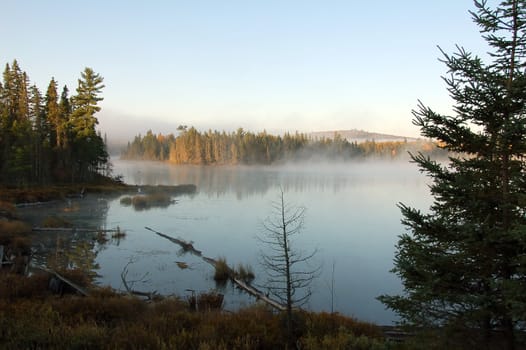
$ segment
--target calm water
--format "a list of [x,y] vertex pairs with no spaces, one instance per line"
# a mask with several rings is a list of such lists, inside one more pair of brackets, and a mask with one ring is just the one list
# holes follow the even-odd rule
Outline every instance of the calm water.
[[[145,225],[171,236],[194,242],[195,247],[211,258],[226,257],[229,265],[250,264],[256,272],[255,283],[264,286],[265,275],[258,263],[259,252],[265,248],[255,237],[262,232],[261,222],[271,213],[271,202],[276,200],[281,188],[284,192],[286,203],[306,206],[305,228],[294,242],[296,249],[304,251],[319,250],[314,261],[323,266],[321,276],[312,283],[313,294],[308,305],[309,309],[331,311],[331,303],[335,311],[364,320],[387,325],[397,318],[374,298],[381,294],[397,293],[402,290],[398,278],[390,273],[397,236],[405,231],[400,222],[401,216],[396,204],[401,202],[426,210],[431,202],[426,179],[414,166],[404,162],[370,162],[333,165],[326,164],[297,165],[274,167],[217,167],[177,166],[161,163],[116,160],[114,164],[114,173],[123,175],[125,182],[133,184],[196,184],[199,192],[194,195],[178,197],[178,202],[168,207],[138,211],[120,204],[119,197],[112,198],[89,194],[86,198],[57,203],[51,207],[35,209],[22,209],[21,213],[38,222],[38,217],[56,211],[82,225],[112,228],[118,226],[126,231],[127,236],[119,241],[113,240],[104,245],[92,244],[90,248],[98,265],[99,283],[122,289],[121,274],[128,263],[127,279],[134,289],[186,296],[190,295],[191,291],[204,292],[221,287],[214,285],[212,268],[197,257],[182,254],[180,247],[144,229]],[[220,290],[225,294],[225,308],[232,309],[252,303],[253,299],[229,285]],[[87,234],[67,235],[63,234],[41,234],[40,248],[51,246],[57,242],[75,242],[90,238]],[[180,269],[175,262],[186,262],[189,269]],[[334,276],[334,290],[331,294],[331,281]]]

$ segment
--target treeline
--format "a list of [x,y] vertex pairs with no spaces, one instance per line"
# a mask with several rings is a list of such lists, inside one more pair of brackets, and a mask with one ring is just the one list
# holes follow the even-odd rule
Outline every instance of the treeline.
[[241,164],[270,164],[283,161],[297,161],[317,159],[336,160],[345,160],[370,157],[387,158],[395,158],[409,150],[420,151],[427,153],[445,153],[437,148],[435,143],[424,141],[415,142],[397,141],[382,142],[368,141],[360,143],[348,141],[336,133],[333,138],[314,138],[302,133],[286,133],[282,136],[271,135],[265,132],[255,133],[245,131],[241,128],[234,132],[229,133],[216,131],[199,132],[193,127],[188,128],[180,126],[178,136],[173,135],[153,134],[151,130],[147,132],[145,136],[138,135],[134,139],[121,154],[121,158],[126,159],[155,160],[168,161],[178,164],[193,164],[197,165],[226,164],[232,165]]
[[103,78],[88,67],[81,74],[75,94],[70,97],[67,86],[63,87],[60,96],[58,92],[58,82],[52,77],[44,96],[35,85],[30,82],[28,74],[19,67],[18,63],[15,59],[11,64],[6,64],[0,89],[0,184],[11,186],[41,185],[56,182],[72,182],[90,180],[94,174],[103,170],[108,163],[108,156],[103,138],[96,131],[95,127],[98,121],[95,115],[100,109],[97,103],[103,99],[100,95],[103,86]]

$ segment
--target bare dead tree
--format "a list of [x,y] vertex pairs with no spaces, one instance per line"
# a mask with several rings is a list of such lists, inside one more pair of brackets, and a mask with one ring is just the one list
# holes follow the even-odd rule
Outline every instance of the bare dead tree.
[[303,306],[309,299],[312,293],[310,287],[311,283],[319,274],[322,266],[314,266],[310,262],[317,252],[317,248],[309,253],[302,252],[295,247],[293,238],[301,232],[304,226],[305,208],[301,206],[295,206],[289,205],[285,202],[283,190],[281,190],[277,201],[272,203],[272,212],[263,222],[263,231],[257,238],[263,244],[265,249],[260,251],[260,263],[265,269],[268,277],[266,287],[270,293],[286,305],[287,330],[290,337],[292,333],[292,308]]

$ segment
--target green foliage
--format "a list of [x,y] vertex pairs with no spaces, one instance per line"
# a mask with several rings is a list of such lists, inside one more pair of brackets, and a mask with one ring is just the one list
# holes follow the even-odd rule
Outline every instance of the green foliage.
[[52,182],[70,180],[90,180],[95,172],[101,172],[108,160],[106,148],[100,135],[95,130],[95,126],[98,122],[95,113],[101,110],[97,103],[103,99],[99,95],[103,86],[101,77],[88,67],[82,74],[76,94],[70,100],[66,86],[63,91],[59,102],[57,91],[57,82],[52,77],[44,98],[35,85],[31,85],[27,74],[21,70],[16,60],[11,65],[6,64],[0,91],[0,183],[12,186],[24,187],[37,184],[46,185]]
[[444,61],[451,75],[444,79],[455,103],[454,116],[440,115],[422,104],[413,113],[415,117],[414,123],[420,127],[424,136],[437,139],[445,149],[454,152],[447,164],[441,164],[421,154],[413,155],[413,161],[434,180],[430,188],[435,200],[427,214],[400,203],[404,224],[410,232],[399,236],[394,272],[401,277],[404,287],[404,294],[400,296],[384,296],[380,298],[388,307],[398,312],[405,322],[427,328],[440,327],[451,334],[459,332],[465,336],[446,338],[460,340],[460,344],[473,340],[470,346],[493,343],[497,333],[504,339],[502,347],[513,348],[519,329],[524,327],[526,319],[524,292],[526,288],[526,271],[523,267],[526,253],[526,208],[523,198],[526,188],[524,155],[526,151],[526,72],[526,5],[525,1],[503,1],[497,9],[490,9],[485,2],[475,2],[477,9],[473,16],[491,49],[489,64],[461,48],[453,55],[444,54]]

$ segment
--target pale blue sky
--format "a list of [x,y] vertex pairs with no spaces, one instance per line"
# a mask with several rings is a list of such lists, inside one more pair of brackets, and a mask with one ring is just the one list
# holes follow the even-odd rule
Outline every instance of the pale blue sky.
[[472,0],[289,1],[285,0],[143,1],[0,0],[2,12],[1,28],[0,62],[4,64],[16,58],[35,84],[44,92],[52,75],[73,92],[83,67],[89,66],[105,78],[103,110],[99,115],[101,125],[111,136],[124,129],[133,134],[141,129],[167,132],[167,123],[194,125],[200,129],[232,129],[310,131],[354,128],[417,137],[418,131],[411,123],[411,109],[416,107],[418,99],[439,111],[448,112],[451,104],[440,76],[445,74],[445,66],[439,62],[438,44],[447,52],[452,52],[457,44],[482,55],[486,49],[468,12],[474,8]]

